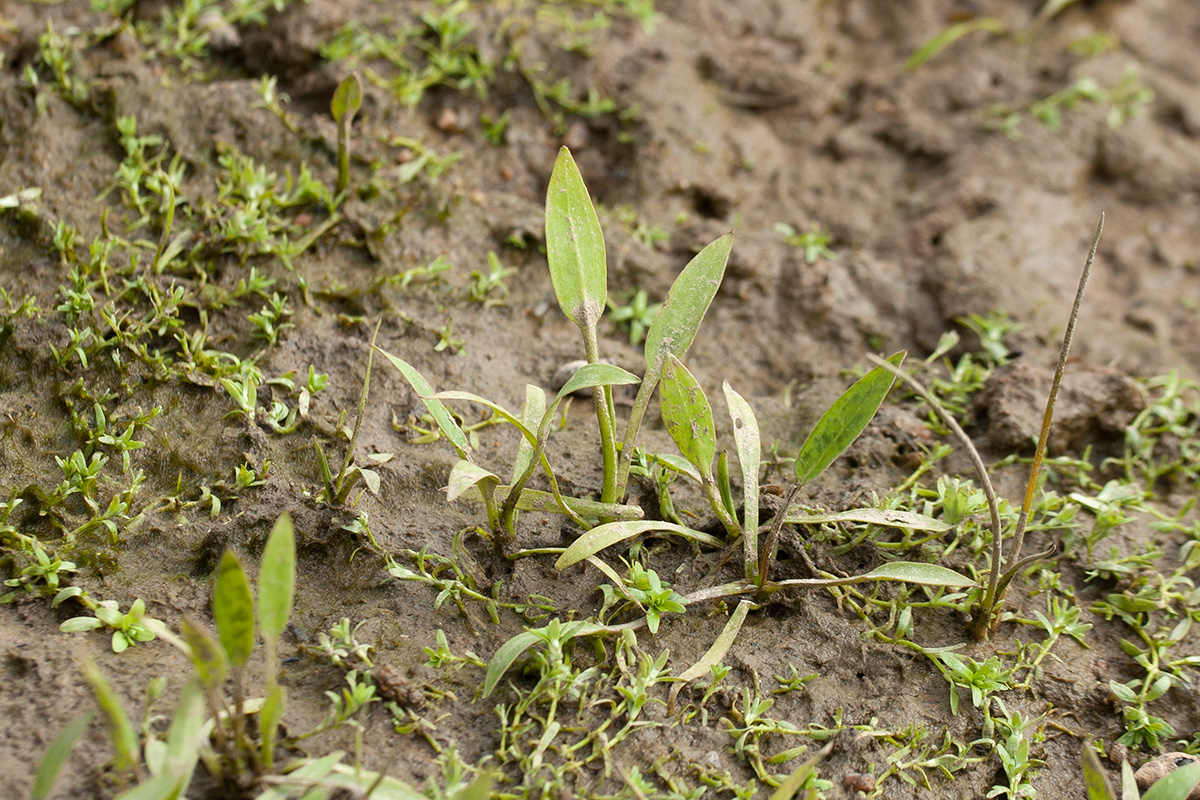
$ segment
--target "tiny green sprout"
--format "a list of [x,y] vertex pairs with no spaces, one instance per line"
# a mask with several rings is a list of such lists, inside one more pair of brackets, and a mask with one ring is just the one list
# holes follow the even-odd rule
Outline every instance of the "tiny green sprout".
[[634,293],[631,301],[625,304],[620,304],[610,296],[608,300],[609,319],[618,326],[628,327],[630,345],[635,346],[641,343],[658,312],[662,308],[662,303],[650,303],[646,291],[639,288]]
[[833,234],[825,231],[818,225],[814,224],[808,233],[799,233],[790,225],[783,223],[776,223],[775,230],[783,236],[786,243],[791,246],[803,249],[806,263],[813,264],[820,258],[832,260],[837,258],[837,254],[828,247],[833,238]]
[[654,570],[645,568],[635,561],[631,566],[629,579],[626,586],[631,597],[645,608],[646,614],[647,626],[652,634],[657,633],[662,613],[685,613],[686,607],[683,603],[684,598],[672,590],[669,583],[663,582]]
[[362,105],[362,85],[357,73],[351,73],[338,85],[331,102],[331,113],[338,128],[338,173],[336,191],[337,195],[343,195],[349,184],[350,148],[350,128],[354,118]]
[[470,302],[478,303],[486,307],[501,305],[510,291],[503,280],[517,272],[516,268],[503,266],[494,250],[487,253],[488,268],[487,272],[473,270],[470,274],[472,282],[468,289],[468,298]]
[[292,315],[292,311],[287,305],[287,298],[273,292],[267,303],[262,307],[258,313],[249,315],[248,320],[254,327],[256,336],[264,340],[270,345],[277,344],[280,336],[284,330],[294,327],[294,323],[287,321]]
[[145,622],[153,618],[146,617],[144,600],[136,599],[127,613],[122,614],[116,601],[105,601],[97,602],[81,597],[81,601],[89,605],[94,617],[75,617],[67,620],[60,625],[60,630],[67,633],[95,630],[106,627],[112,630],[112,650],[118,654],[134,644],[153,640],[157,636]]
[[444,326],[438,333],[439,339],[434,348],[434,352],[442,352],[448,350],[451,354],[456,355],[460,353],[465,345],[465,340],[457,338],[453,335],[452,328],[452,320],[448,318]]

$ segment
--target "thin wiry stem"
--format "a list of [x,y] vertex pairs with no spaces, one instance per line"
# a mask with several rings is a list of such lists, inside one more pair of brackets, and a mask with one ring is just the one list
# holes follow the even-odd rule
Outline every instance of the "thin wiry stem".
[[989,579],[989,595],[995,591],[1003,558],[1002,547],[1002,532],[997,497],[984,463],[976,447],[957,421],[942,405],[916,378],[887,361],[872,354],[868,354],[867,358],[876,365],[885,368],[909,386],[934,412],[960,443],[968,455],[976,472],[986,497],[992,523],[992,573]]
[[1015,535],[1010,560],[1015,562],[1019,557],[1045,451],[1057,396],[1066,367],[1078,316],[1106,218],[1102,212],[1088,256],[1079,281],[1075,298],[1060,350],[1057,366],[1048,397],[1034,458],[1032,463]]

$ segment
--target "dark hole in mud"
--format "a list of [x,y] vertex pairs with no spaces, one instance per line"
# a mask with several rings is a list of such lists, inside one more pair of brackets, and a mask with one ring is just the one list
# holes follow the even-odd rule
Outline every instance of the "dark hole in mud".
[[729,198],[725,197],[706,187],[692,187],[688,193],[693,210],[701,216],[707,219],[724,219],[729,215],[732,204]]

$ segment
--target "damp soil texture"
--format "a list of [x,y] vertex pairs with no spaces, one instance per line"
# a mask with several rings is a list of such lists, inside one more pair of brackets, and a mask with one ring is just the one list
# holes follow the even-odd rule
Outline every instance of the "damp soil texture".
[[[274,765],[219,778],[202,758],[186,796],[331,796],[333,760],[350,776],[387,772],[378,796],[617,798],[763,797],[820,751],[802,792],[825,798],[1084,798],[1080,748],[1090,741],[1113,777],[1169,751],[1200,752],[1196,635],[1200,392],[1200,4],[1180,2],[660,0],[368,2],[364,0],[48,0],[0,3],[0,580],[0,797],[29,797],[37,764],[61,729],[98,705],[82,670],[90,658],[133,723],[134,759],[122,758],[99,711],[64,762],[50,797],[113,797],[162,767],[161,745],[192,664],[139,617],[210,627],[216,565],[231,550],[255,580],[267,534],[286,511],[296,526],[296,606],[280,648],[277,680],[288,692]],[[495,536],[476,487],[446,499],[458,456],[419,396],[434,390],[471,392],[514,412],[559,388],[564,364],[586,356],[578,329],[561,314],[547,267],[544,202],[560,147],[569,148],[596,205],[607,244],[607,308],[596,356],[642,375],[644,329],[684,265],[707,244],[733,231],[728,268],[685,362],[710,401],[732,480],[728,510],[743,514],[743,481],[722,382],[746,399],[761,427],[761,521],[770,524],[808,431],[876,354],[908,351],[906,366],[962,423],[993,475],[1006,535],[1012,531],[1079,272],[1101,213],[1107,217],[1030,517],[1027,555],[987,641],[968,633],[980,592],[895,581],[793,588],[753,599],[735,641],[682,684],[740,606],[736,597],[680,604],[680,598],[742,578],[742,546],[723,529],[651,405],[625,502],[646,517],[708,534],[690,540],[650,531],[560,571],[557,555],[598,518],[558,514],[552,498],[518,516],[513,542]],[[895,561],[933,563],[985,584],[992,555],[989,513],[966,451],[917,396],[898,385],[859,440],[797,498],[808,514],[868,508],[918,515],[899,527],[867,512],[781,526],[774,578],[857,576]],[[598,498],[604,469],[591,396],[558,407],[545,454],[564,496]],[[476,464],[455,485],[510,475],[522,436],[485,404],[447,400]],[[334,90],[351,74],[361,81],[361,108],[333,119]],[[378,348],[408,362],[431,386],[420,390],[377,352],[361,404],[375,328]],[[256,653],[242,681],[248,698],[262,696],[268,661]],[[617,387],[612,406],[623,421],[633,398]],[[551,491],[544,469],[528,487]]]

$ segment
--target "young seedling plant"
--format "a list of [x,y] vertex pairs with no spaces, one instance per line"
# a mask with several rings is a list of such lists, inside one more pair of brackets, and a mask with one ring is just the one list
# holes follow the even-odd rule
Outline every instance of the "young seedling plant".
[[[645,617],[620,627],[577,621],[522,634],[501,648],[488,667],[487,694],[521,652],[539,642],[556,641],[650,624],[662,611],[706,600],[754,593],[761,600],[782,589],[897,580],[935,586],[965,588],[974,581],[943,566],[914,562],[890,562],[861,575],[772,581],[770,576],[782,525],[851,520],[911,528],[946,530],[945,523],[908,512],[861,509],[820,516],[806,515],[791,505],[798,491],[821,475],[866,427],[894,384],[894,376],[879,366],[854,384],[825,412],[796,458],[795,482],[760,548],[759,479],[761,437],[751,406],[726,382],[724,392],[731,414],[742,479],[741,520],[734,500],[727,455],[716,453],[716,432],[711,407],[700,386],[682,362],[721,283],[732,244],[732,233],[722,236],[701,250],[680,273],[645,335],[645,375],[640,379],[621,368],[602,363],[597,329],[608,298],[604,239],[592,201],[568,149],[560,150],[547,192],[546,247],[551,281],[563,314],[580,329],[586,362],[547,406],[543,389],[529,385],[521,414],[514,414],[493,401],[465,391],[437,392],[410,363],[380,350],[409,383],[461,459],[450,472],[448,499],[466,497],[484,502],[490,535],[499,553],[515,558],[536,552],[512,553],[518,541],[517,511],[531,509],[564,514],[584,532],[570,547],[535,551],[560,553],[556,565],[561,570],[585,560],[603,572],[626,599],[644,608],[645,589],[627,583],[597,554],[647,533],[676,535],[705,547],[741,546],[744,579],[682,595]],[[623,504],[641,426],[655,389],[661,387],[662,420],[682,456],[656,455],[655,460],[698,484],[725,533],[724,540],[682,524],[645,519],[642,508]],[[603,476],[599,502],[562,496],[546,453],[552,420],[565,397],[590,388],[599,432]],[[509,483],[473,462],[466,436],[445,406],[446,401],[467,401],[484,405],[512,424],[522,436]],[[611,387],[637,383],[638,391],[620,439]],[[546,474],[551,493],[531,491],[526,485],[539,465]],[[648,570],[642,573],[647,585],[666,586]],[[887,364],[897,368],[905,356],[897,352]]]

